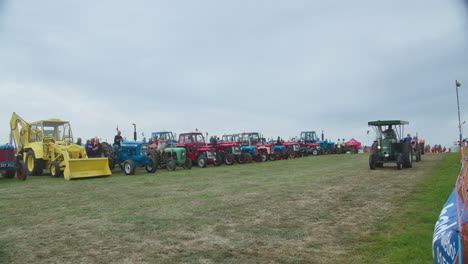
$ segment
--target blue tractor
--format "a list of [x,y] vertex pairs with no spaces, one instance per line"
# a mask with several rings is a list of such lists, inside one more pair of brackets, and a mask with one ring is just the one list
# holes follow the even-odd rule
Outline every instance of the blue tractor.
[[15,153],[15,148],[11,145],[7,145],[0,146],[0,171],[4,178],[13,178],[16,174],[18,179],[22,180],[26,180],[27,175],[24,163],[22,157],[16,156]]
[[135,141],[136,142],[123,141],[120,146],[114,144],[113,146],[106,142],[101,143],[104,156],[109,159],[109,166],[111,170],[118,164],[122,169],[126,175],[134,175],[136,170],[136,166],[144,166],[147,172],[152,173],[156,172],[157,166],[157,155],[156,150],[150,149],[147,143],[143,142]]
[[303,131],[300,136],[300,140],[303,142],[308,143],[319,143],[320,145],[320,149],[316,149],[318,150],[312,152],[313,155],[334,153],[335,151],[334,142],[328,142],[327,140],[323,140],[323,132],[322,135],[322,140],[320,140],[315,131]]

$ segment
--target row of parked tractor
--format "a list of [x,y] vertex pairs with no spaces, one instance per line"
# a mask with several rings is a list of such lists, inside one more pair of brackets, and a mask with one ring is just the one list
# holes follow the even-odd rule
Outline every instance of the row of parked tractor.
[[159,168],[164,168],[171,171],[179,167],[186,169],[191,169],[193,165],[203,168],[210,164],[217,166],[222,164],[231,165],[235,163],[243,164],[247,163],[272,161],[295,158],[304,156],[337,153],[348,151],[356,153],[361,145],[348,144],[337,151],[334,143],[319,139],[314,131],[302,131],[298,140],[292,140],[285,142],[266,142],[258,132],[241,133],[225,135],[215,144],[206,142],[203,133],[197,132],[182,133],[177,136],[171,132],[152,132],[152,139],[164,138],[166,146],[162,149],[158,149],[158,144],[152,144],[142,141],[124,141],[119,145],[105,142],[101,143],[101,157],[93,158],[88,157],[84,147],[74,144],[71,128],[69,122],[56,119],[43,120],[31,123],[25,121],[14,112],[10,121],[11,134],[15,147],[7,145],[0,148],[0,170],[4,172],[4,177],[11,178],[17,172],[18,178],[26,179],[27,175],[42,175],[45,168],[49,169],[52,176],[68,179],[106,176],[111,175],[114,168],[119,167],[128,175],[135,174],[137,166],[145,167],[147,172],[154,173]]

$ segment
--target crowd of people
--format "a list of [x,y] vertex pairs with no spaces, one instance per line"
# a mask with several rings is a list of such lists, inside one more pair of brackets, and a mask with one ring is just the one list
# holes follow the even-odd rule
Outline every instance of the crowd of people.
[[[86,140],[86,144],[84,144],[85,149],[88,157],[101,157],[103,153],[102,152],[102,146],[99,139],[96,137],[97,138],[93,138]],[[80,138],[78,138],[76,144],[82,146],[83,146],[82,139]]]

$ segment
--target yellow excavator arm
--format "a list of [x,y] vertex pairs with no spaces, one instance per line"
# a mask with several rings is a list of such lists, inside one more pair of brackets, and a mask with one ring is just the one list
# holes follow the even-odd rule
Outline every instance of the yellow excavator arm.
[[10,121],[10,125],[11,133],[15,143],[17,153],[21,152],[23,149],[25,145],[29,140],[30,128],[30,124],[25,121],[18,115],[14,112],[13,113]]

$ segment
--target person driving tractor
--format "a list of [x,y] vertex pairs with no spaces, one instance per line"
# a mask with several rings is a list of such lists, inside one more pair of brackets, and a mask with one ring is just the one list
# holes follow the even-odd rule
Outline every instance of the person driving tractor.
[[396,139],[396,134],[392,127],[392,125],[389,125],[387,129],[384,132],[383,130],[383,135],[384,133],[385,138],[390,139]]

